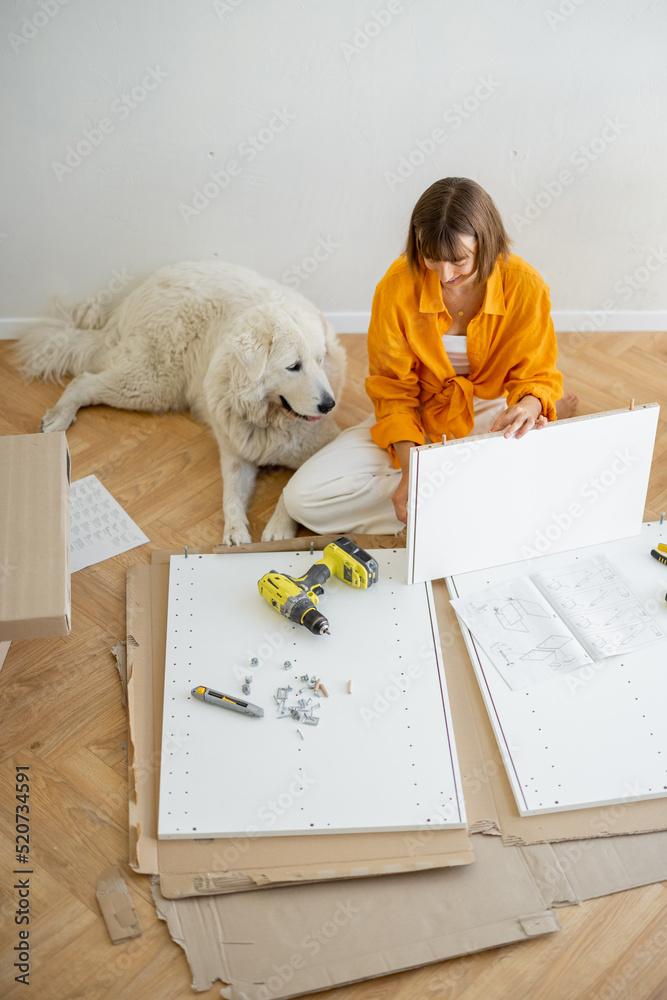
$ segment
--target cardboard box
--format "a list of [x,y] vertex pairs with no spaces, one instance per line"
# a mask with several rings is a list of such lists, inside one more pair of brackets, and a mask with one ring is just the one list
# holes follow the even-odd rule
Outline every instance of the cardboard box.
[[68,635],[70,628],[71,610],[70,587],[70,534],[69,501],[70,461],[65,433],[51,433],[0,437],[0,593],[0,641]]

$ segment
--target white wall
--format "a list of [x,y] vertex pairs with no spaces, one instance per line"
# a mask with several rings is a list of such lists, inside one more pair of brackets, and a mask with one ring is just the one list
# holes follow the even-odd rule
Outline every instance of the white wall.
[[[667,75],[664,71],[667,5],[646,0],[356,0],[162,0],[17,0],[0,11],[3,212],[0,217],[1,307],[5,336],[13,330],[8,318],[43,315],[54,292],[72,302],[106,287],[110,293],[134,286],[155,267],[171,261],[219,256],[295,284],[343,329],[363,330],[375,285],[402,247],[411,208],[422,191],[439,176],[472,176],[489,190],[501,210],[518,252],[537,267],[551,286],[556,323],[577,330],[588,322],[618,329],[667,329],[667,202],[665,194]],[[230,159],[238,166],[223,189],[210,178],[215,172],[223,185]]]

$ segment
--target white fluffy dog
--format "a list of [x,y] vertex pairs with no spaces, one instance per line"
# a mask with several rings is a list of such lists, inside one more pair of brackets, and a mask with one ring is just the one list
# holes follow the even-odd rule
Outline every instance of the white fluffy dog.
[[[154,412],[189,408],[212,429],[219,445],[223,486],[224,544],[250,542],[246,510],[260,465],[280,465],[295,469],[339,432],[330,414],[344,379],[345,353],[334,332],[315,307],[298,293],[245,268],[212,261],[170,265],[159,270],[108,314],[91,300],[31,327],[22,335],[16,349],[17,362],[27,377],[60,378],[68,373],[75,376],[42,422],[42,431],[63,431],[73,423],[79,408],[96,404]],[[280,499],[262,537],[264,541],[292,537],[296,527]]]

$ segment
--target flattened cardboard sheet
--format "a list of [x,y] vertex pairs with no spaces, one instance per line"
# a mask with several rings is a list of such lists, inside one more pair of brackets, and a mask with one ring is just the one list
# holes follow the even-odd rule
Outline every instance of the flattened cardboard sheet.
[[[161,742],[169,552],[154,553],[155,565],[129,567],[127,592],[128,610],[127,658],[130,735],[130,859],[135,871],[160,875],[163,895],[171,897],[251,889],[274,884],[360,877],[443,866],[469,864],[474,858],[466,830],[435,830],[416,835],[404,832],[327,835],[310,838],[288,836],[279,838],[264,837],[224,838],[201,841],[157,841],[157,792],[161,759]],[[248,551],[286,551],[310,547],[309,537],[271,545],[251,545],[242,548]],[[387,539],[357,537],[357,542],[366,548],[386,546]],[[317,538],[320,546],[333,539]]]
[[548,911],[525,858],[518,850],[504,848],[498,838],[476,837],[476,864],[454,868],[314,885],[273,888],[265,892],[174,900],[163,898],[156,883],[152,888],[159,916],[166,920],[172,937],[183,946],[191,968],[194,990],[207,990],[217,978],[231,985],[223,994],[233,1000],[273,1000],[367,979],[550,933],[560,928],[556,914]]
[[667,877],[667,833],[657,833],[526,847],[503,847],[500,838],[474,834],[475,865],[345,882],[268,889],[265,893],[169,900],[161,895],[157,878],[152,887],[158,915],[167,921],[171,936],[184,948],[191,970],[194,990],[207,990],[217,978],[230,985],[222,994],[232,1000],[268,1000],[338,986],[522,940],[557,929],[560,925],[550,907],[573,905],[588,899],[663,880]]

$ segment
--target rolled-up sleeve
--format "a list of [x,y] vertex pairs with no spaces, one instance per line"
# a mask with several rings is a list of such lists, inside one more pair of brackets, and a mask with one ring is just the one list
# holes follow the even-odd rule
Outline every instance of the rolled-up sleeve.
[[366,390],[374,405],[377,423],[371,429],[372,438],[379,447],[388,448],[396,441],[407,440],[423,445],[425,437],[419,414],[421,388],[417,372],[418,359],[410,348],[406,334],[406,318],[399,297],[392,293],[392,282],[386,282],[377,287],[374,297],[368,335],[369,375],[365,382]]

